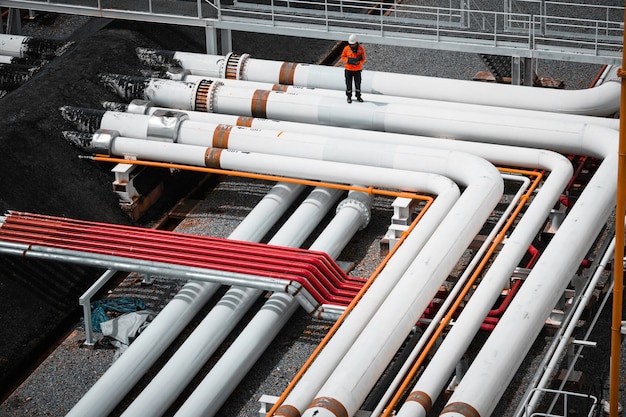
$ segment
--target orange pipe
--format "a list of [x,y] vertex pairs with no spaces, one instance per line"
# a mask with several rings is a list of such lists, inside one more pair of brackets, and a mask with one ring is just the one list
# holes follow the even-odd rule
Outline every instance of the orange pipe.
[[[624,225],[626,193],[624,179],[626,172],[626,140],[625,136],[626,122],[626,86],[624,82],[626,72],[621,66],[616,73],[621,79],[620,102],[619,143],[618,150],[617,195],[616,199],[615,232],[614,277],[611,338],[610,373],[609,408],[609,417],[618,417],[620,377],[621,345],[621,329],[623,293]],[[626,50],[622,52],[622,66],[626,61]],[[623,42],[626,43],[626,30],[623,34]],[[624,21],[626,24],[626,8],[624,14]]]

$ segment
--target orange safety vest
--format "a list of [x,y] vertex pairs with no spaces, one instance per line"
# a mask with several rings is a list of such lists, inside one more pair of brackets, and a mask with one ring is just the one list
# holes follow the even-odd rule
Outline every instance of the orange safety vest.
[[363,69],[363,65],[366,61],[366,56],[365,51],[362,45],[358,44],[357,51],[353,52],[350,45],[345,46],[342,53],[342,60],[344,63],[344,69],[351,71],[358,71]]

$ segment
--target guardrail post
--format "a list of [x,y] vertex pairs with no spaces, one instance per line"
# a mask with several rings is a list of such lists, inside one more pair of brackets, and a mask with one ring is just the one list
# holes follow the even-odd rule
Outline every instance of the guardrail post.
[[91,323],[91,298],[108,282],[110,278],[114,276],[117,271],[109,269],[104,273],[100,277],[79,299],[79,303],[83,308],[83,318],[86,338],[85,345],[89,346],[93,346],[95,343],[93,331]]
[[218,51],[217,50],[217,37],[216,28],[209,22],[207,22],[207,26],[205,26],[205,36],[206,48],[207,54],[212,55],[217,55]]

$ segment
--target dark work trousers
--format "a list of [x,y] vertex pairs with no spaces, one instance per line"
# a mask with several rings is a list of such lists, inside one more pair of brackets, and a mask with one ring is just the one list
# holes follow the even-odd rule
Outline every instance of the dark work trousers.
[[345,70],[346,94],[348,98],[352,98],[352,91],[353,81],[354,79],[355,93],[357,98],[361,96],[361,70],[355,71]]

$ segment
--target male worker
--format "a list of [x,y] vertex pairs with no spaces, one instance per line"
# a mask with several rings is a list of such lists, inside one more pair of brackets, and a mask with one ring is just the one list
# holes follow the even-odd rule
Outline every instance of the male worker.
[[352,86],[354,81],[356,99],[360,102],[364,102],[361,96],[361,73],[363,65],[366,61],[366,55],[365,50],[358,40],[356,34],[350,34],[348,41],[348,45],[343,49],[342,56],[342,60],[344,64],[345,72],[346,92],[348,104],[352,102]]

